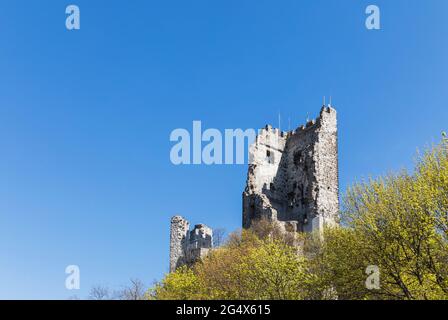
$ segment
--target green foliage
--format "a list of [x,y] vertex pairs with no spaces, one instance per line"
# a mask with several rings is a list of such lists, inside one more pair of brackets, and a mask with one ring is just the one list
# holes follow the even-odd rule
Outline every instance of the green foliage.
[[365,299],[367,290],[365,286],[366,275],[365,270],[367,264],[360,253],[361,249],[361,245],[352,229],[346,228],[329,228],[324,231],[324,236],[320,237],[314,234],[307,235],[304,244],[304,250],[308,258],[309,263],[308,267],[310,273],[314,275],[314,281],[309,291],[309,299]]
[[[448,194],[448,158],[446,142],[442,142],[419,157],[414,174],[401,173],[358,184],[349,189],[345,198],[342,216],[347,228],[326,231],[323,242],[311,246],[314,250],[314,272],[319,276],[321,296],[326,288],[334,288],[340,299],[448,299],[448,240],[447,236]],[[365,284],[366,275],[365,270],[368,265],[377,265],[380,271],[380,288],[376,290],[367,290]]]
[[175,272],[167,275],[164,280],[153,289],[152,296],[157,299],[302,299],[306,297],[304,290],[311,277],[305,268],[305,258],[297,253],[297,248],[287,245],[280,239],[270,237],[266,238],[261,238],[251,231],[244,230],[230,236],[227,244],[215,250],[201,262],[196,264],[193,268],[189,269],[185,267],[179,269]]
[[188,300],[195,299],[197,290],[199,283],[197,277],[192,270],[186,267],[181,267],[175,272],[167,274],[164,279],[148,292],[147,296],[149,299],[168,300]]

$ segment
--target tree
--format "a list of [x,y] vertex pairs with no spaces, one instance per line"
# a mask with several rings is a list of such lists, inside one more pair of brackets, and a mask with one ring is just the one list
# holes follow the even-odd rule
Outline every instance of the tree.
[[137,279],[130,279],[130,284],[122,289],[119,293],[119,299],[122,300],[143,300],[145,297],[146,291],[144,283],[141,280]]
[[111,298],[111,293],[109,288],[104,286],[99,285],[95,285],[97,286],[92,287],[89,294],[89,299],[92,300],[110,300]]
[[174,272],[167,274],[164,278],[160,283],[155,284],[155,286],[148,291],[147,296],[148,299],[168,300],[188,300],[195,299],[199,287],[197,277],[194,272],[189,267],[184,266],[179,268]]
[[[345,197],[342,217],[346,227],[338,230],[327,230],[323,243],[314,246],[316,259],[313,261],[321,283],[320,290],[334,288],[340,298],[351,299],[448,299],[448,239],[447,235],[448,195],[448,163],[447,142],[442,142],[419,157],[413,174],[401,173],[358,184],[349,189]],[[376,290],[367,290],[365,284],[365,270],[370,265],[378,266],[380,273],[380,288]]]
[[111,290],[108,286],[97,285],[91,288],[89,295],[89,300],[142,300],[146,298],[146,289],[144,284],[141,280],[137,279],[131,279],[129,285],[123,287],[119,290]]
[[213,229],[213,247],[216,247],[214,248],[221,246],[225,241],[226,230],[223,228],[215,228],[217,229]]

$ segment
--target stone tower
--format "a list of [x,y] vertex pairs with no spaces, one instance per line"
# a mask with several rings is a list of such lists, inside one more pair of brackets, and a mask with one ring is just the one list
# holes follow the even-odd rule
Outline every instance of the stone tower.
[[175,216],[171,218],[170,237],[170,272],[174,271],[179,267],[185,265],[191,265],[198,260],[204,257],[212,247],[213,242],[212,229],[203,224],[197,224],[190,232],[190,225],[187,220],[180,216]]
[[315,230],[321,230],[325,224],[336,224],[339,206],[338,189],[338,157],[337,134],[337,119],[336,110],[330,107],[324,106],[321,110],[319,117],[291,132],[282,132],[269,126],[260,131],[250,151],[250,161],[246,187],[243,193],[243,228],[249,228],[252,222],[261,218],[266,218],[271,221],[277,221],[287,231],[309,232]]

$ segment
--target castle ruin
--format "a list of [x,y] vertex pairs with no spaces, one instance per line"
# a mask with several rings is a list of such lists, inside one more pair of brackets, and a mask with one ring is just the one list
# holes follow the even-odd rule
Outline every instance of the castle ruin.
[[336,224],[339,206],[338,189],[338,165],[337,124],[336,111],[328,105],[321,108],[320,116],[295,130],[286,133],[268,126],[260,132],[250,150],[250,160],[246,187],[243,193],[243,215],[242,222],[243,228],[249,228],[254,220],[265,218],[271,221],[277,221],[286,231],[309,232],[322,229],[325,224]]
[[[331,106],[323,106],[317,119],[309,121],[293,131],[286,132],[267,126],[259,132],[254,143],[250,146],[249,155],[249,165],[246,186],[242,196],[243,203],[242,224],[243,228],[249,228],[253,222],[262,219],[267,219],[280,225],[285,232],[320,232],[325,225],[336,225],[339,207],[338,174],[338,158],[337,113]],[[174,271],[179,266],[192,264],[206,255],[212,247],[212,230],[203,224],[197,225],[190,231],[189,222],[180,216],[174,216],[171,221],[170,250],[170,271]]]
[[198,260],[205,256],[212,247],[213,239],[212,241],[213,235],[212,229],[203,224],[197,224],[190,232],[190,226],[187,220],[180,216],[175,216],[171,218],[170,241],[170,272],[174,271],[179,267],[183,265],[191,265]]

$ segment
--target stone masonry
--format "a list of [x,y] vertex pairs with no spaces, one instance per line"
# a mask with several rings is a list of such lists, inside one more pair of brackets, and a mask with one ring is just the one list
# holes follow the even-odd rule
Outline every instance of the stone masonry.
[[[264,218],[279,224],[285,232],[304,232],[321,231],[324,226],[336,224],[339,210],[338,179],[337,111],[329,106],[323,106],[317,119],[309,121],[292,132],[283,132],[268,125],[258,133],[255,143],[251,145],[249,152],[249,165],[246,185],[243,195],[243,211],[242,224],[243,228],[249,228],[254,221]],[[183,265],[190,265],[207,254],[212,247],[212,230],[204,224],[196,225],[191,231],[189,222],[179,215],[171,218],[170,253],[170,273]]]
[[199,259],[204,257],[212,247],[212,229],[203,224],[197,224],[190,232],[190,226],[187,220],[180,216],[175,216],[171,219],[170,242],[170,272],[174,271],[179,267],[183,265],[191,265]]
[[251,147],[247,183],[243,196],[243,228],[249,228],[254,220],[265,218],[271,221],[276,221],[287,231],[310,232],[314,230],[321,230],[325,224],[331,225],[336,223],[339,209],[338,188],[338,158],[337,135],[337,123],[336,110],[328,106],[323,106],[319,117],[291,132],[283,132],[268,125],[259,133],[255,142]]

